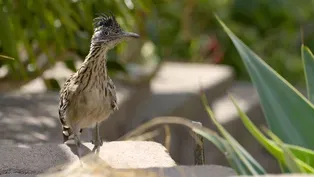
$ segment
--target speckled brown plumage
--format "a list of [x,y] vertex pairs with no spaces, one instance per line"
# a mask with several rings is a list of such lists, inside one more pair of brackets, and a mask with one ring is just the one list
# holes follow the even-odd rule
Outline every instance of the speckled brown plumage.
[[99,135],[99,123],[107,119],[114,111],[118,109],[115,85],[107,73],[106,60],[106,53],[111,49],[124,40],[131,38],[139,37],[137,34],[123,31],[113,15],[102,15],[94,19],[94,33],[91,40],[90,50],[80,68],[68,78],[60,91],[59,116],[63,132],[64,142],[73,139],[79,148],[80,142],[79,136],[83,129],[86,128],[95,127],[96,131],[96,136],[92,139],[95,146],[94,150],[99,151],[102,141]]

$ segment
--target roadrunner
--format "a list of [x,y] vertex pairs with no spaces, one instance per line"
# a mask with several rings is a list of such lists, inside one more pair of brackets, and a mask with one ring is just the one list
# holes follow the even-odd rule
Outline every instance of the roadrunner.
[[60,91],[59,112],[59,116],[62,126],[64,143],[70,140],[74,140],[77,148],[78,155],[80,158],[80,146],[81,142],[79,136],[83,129],[86,128],[94,127],[95,131],[93,135],[92,143],[94,144],[93,152],[99,153],[100,146],[102,146],[102,140],[99,134],[99,124],[110,116],[111,113],[118,109],[117,103],[116,92],[114,84],[107,73],[106,60],[106,53],[120,43],[125,40],[133,38],[139,38],[138,34],[130,32],[125,32],[120,26],[113,15],[102,14],[94,19],[94,32],[91,41],[89,52],[79,69],[68,78]]

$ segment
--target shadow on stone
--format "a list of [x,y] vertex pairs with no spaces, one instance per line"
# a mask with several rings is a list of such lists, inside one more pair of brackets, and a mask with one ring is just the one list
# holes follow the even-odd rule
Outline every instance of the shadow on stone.
[[56,132],[61,132],[60,125],[59,121],[57,117],[58,101],[57,93],[49,92],[48,93],[34,94],[25,94],[21,95],[15,94],[6,94],[0,96],[0,139],[6,139],[6,142],[17,143],[27,143],[27,144],[43,142],[52,142],[54,141],[61,142],[62,138],[62,134]]
[[[0,150],[0,175],[7,174],[36,174],[41,173],[53,167],[62,166],[67,163],[77,161],[78,157],[74,154],[68,146],[64,144],[58,144],[48,143],[43,145],[39,144],[35,145],[1,145]],[[83,154],[88,154],[88,152],[92,152],[85,146],[81,147]]]
[[161,176],[166,175],[164,176],[175,177],[185,177],[183,176],[190,177],[209,177],[207,176],[216,177],[222,177],[235,176],[236,174],[234,170],[230,168],[216,165],[205,165],[189,166],[185,166],[181,165],[183,166],[178,166],[166,168],[149,168],[146,170],[152,171],[156,173]]
[[[17,143],[26,144],[32,144],[52,142],[58,143],[62,143],[63,141],[61,126],[58,116],[58,103],[59,101],[58,92],[47,92],[43,93],[35,93],[29,94],[25,93],[21,94],[17,94],[9,93],[0,95],[0,144],[13,144]],[[87,141],[89,134],[83,131],[81,138],[82,141]]]
[[[79,148],[80,153],[81,157],[85,156],[93,152],[88,148],[88,147],[83,144],[81,144]],[[78,149],[76,145],[74,144],[66,143],[68,144],[64,144],[68,147],[69,147],[69,148],[73,154],[75,154],[79,159],[78,153]]]

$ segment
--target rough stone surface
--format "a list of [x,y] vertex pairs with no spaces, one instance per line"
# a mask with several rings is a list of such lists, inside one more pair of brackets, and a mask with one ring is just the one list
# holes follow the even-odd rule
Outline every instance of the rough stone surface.
[[[256,177],[313,177],[314,175],[306,174],[269,174],[265,175],[256,175]],[[242,177],[250,177],[246,175],[242,175]],[[231,177],[236,177],[234,176],[233,176]]]
[[[90,174],[89,171],[94,171],[93,176],[99,175],[99,177],[134,177],[132,176],[141,177],[196,177],[225,177],[232,176],[236,174],[232,169],[226,167],[214,165],[191,166],[186,166],[164,167],[159,167],[140,169],[119,169],[117,170],[113,169],[109,169],[104,166],[98,165],[97,170],[93,170],[89,168],[81,169],[80,170],[79,174]],[[57,175],[55,173],[46,174],[42,175],[44,177],[53,177]],[[73,171],[77,172],[77,168],[71,167]],[[70,176],[63,173],[62,176]],[[78,177],[77,175],[73,175],[73,177]],[[62,172],[57,174],[59,176]],[[86,176],[88,175],[83,175]]]
[[[140,171],[142,170],[155,172],[158,176],[181,177],[182,175],[200,177],[208,176],[208,174],[213,177],[225,177],[235,175],[235,172],[229,168],[215,165],[193,166],[176,166],[176,164],[168,154],[163,146],[154,142],[130,141],[124,141],[122,142],[114,142],[104,143],[100,151],[99,157],[92,157],[96,158],[94,161],[100,160],[107,164],[114,169]],[[27,145],[12,146],[14,145],[2,145],[0,148],[0,177],[31,177],[48,172],[53,173],[66,169],[69,163],[79,164],[78,157],[75,155],[76,151],[73,145],[56,144],[51,143],[47,144]],[[83,156],[91,153],[90,149],[92,149],[93,145],[89,143],[85,143],[82,147]]]
[[32,143],[60,141],[61,142],[62,135],[57,132],[60,132],[60,124],[57,118],[57,106],[58,100],[57,93],[50,92],[52,93],[38,94],[26,94],[10,93],[4,94],[0,96],[0,139],[2,139],[1,144],[14,143]]
[[[116,142],[104,143],[101,149],[100,153],[100,157],[112,167],[115,168],[141,168],[162,167],[171,167],[177,165],[169,155],[165,147],[158,143],[150,141],[118,141]],[[94,147],[91,143],[86,145],[91,149]]]
[[164,174],[165,176],[172,177],[185,177],[183,176],[190,177],[226,177],[236,175],[235,171],[233,169],[221,166],[215,165],[209,165],[189,166],[185,166],[181,165],[183,166],[179,166],[167,168],[150,168],[149,170],[153,171],[160,175]]
[[33,174],[22,174],[16,173],[13,173],[9,174],[5,174],[1,175],[0,173],[0,177],[33,177],[37,175]]
[[[78,157],[76,155],[76,149],[71,145],[47,143],[48,144],[26,145],[21,145],[17,146],[9,145],[2,145],[0,148],[0,175],[19,174],[24,174],[29,175],[41,173],[54,167],[58,167],[58,169],[63,169],[63,165],[72,162],[78,161]],[[154,142],[130,141],[124,141],[122,142],[112,142],[104,143],[100,151],[100,158],[106,162],[110,166],[114,168],[126,169],[127,168],[141,168],[164,167],[171,167],[176,165],[175,163],[168,154],[163,146]],[[91,152],[93,145],[89,143],[86,143],[81,147],[83,156]]]

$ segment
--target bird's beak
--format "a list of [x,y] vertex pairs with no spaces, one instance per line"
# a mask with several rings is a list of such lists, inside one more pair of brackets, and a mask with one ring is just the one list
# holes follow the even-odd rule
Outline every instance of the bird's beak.
[[139,38],[140,36],[138,34],[131,32],[123,32],[122,36],[128,38]]

